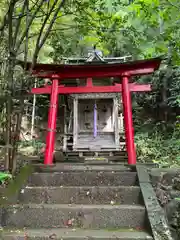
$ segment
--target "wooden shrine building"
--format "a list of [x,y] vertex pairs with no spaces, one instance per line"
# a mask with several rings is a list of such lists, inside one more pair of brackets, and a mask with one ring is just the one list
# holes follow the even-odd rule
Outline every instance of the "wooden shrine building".
[[[121,136],[124,135],[129,164],[136,164],[136,153],[134,141],[134,135],[131,98],[131,92],[142,92],[151,91],[151,85],[140,85],[133,82],[133,77],[152,73],[159,68],[161,62],[161,58],[134,61],[123,58],[103,58],[94,51],[87,59],[83,58],[77,59],[66,59],[65,64],[43,64],[37,63],[34,67],[32,73],[35,77],[47,79],[51,80],[51,85],[45,85],[42,87],[30,89],[32,94],[50,94],[50,102],[48,118],[48,124],[46,142],[46,147],[44,159],[44,164],[49,165],[53,164],[53,158],[55,142],[56,126],[57,113],[58,99],[58,94],[71,96],[72,102],[70,105],[71,111],[70,121],[64,121],[64,128],[63,151],[68,151],[68,136],[72,136],[72,151],[77,152],[89,151],[93,152],[110,151],[121,151]],[[31,64],[28,62],[27,70],[31,68]]]

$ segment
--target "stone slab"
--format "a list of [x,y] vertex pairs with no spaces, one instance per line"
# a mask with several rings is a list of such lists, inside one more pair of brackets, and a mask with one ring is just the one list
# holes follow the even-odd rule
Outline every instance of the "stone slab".
[[30,176],[28,181],[28,185],[35,186],[131,186],[136,185],[138,184],[137,179],[137,174],[134,172],[119,172],[109,171],[111,172],[101,171],[68,171],[70,172],[64,171],[66,172],[48,173],[35,173]]
[[3,217],[2,221],[5,226],[19,228],[61,228],[70,226],[73,228],[95,229],[106,228],[122,228],[126,227],[133,228],[145,228],[146,212],[145,207],[138,205],[97,205],[84,205],[52,204],[18,204],[20,205],[8,206],[4,211]]
[[140,186],[144,200],[144,201],[147,211],[148,218],[152,232],[154,239],[155,240],[173,240],[167,221],[165,214],[158,201],[155,193],[150,181],[149,175],[147,169],[143,166],[137,166],[137,170],[139,181]]
[[97,187],[99,186],[90,187],[86,186],[80,187],[72,186],[74,187],[68,186],[70,187],[27,187],[21,190],[19,197],[19,201],[22,203],[39,203],[72,204],[70,203],[79,204],[136,204],[143,204],[140,188],[136,186],[130,187],[132,186],[119,186],[121,187],[116,186],[112,187],[113,186],[105,186]]
[[69,229],[65,228],[67,229],[35,229],[20,231],[11,231],[4,233],[3,239],[6,240],[24,240],[26,235],[28,238],[28,240],[47,240],[52,239],[63,240],[61,239],[68,240],[85,240],[89,239],[94,240],[98,239],[105,240],[137,240],[153,240],[153,239],[148,233],[141,231],[136,231],[133,229],[120,229],[116,231],[110,230],[91,230],[73,229]]
[[164,185],[169,185],[173,184],[173,181],[175,177],[180,176],[180,168],[152,168],[150,174],[152,183],[155,184],[160,181],[163,182]]
[[105,163],[97,164],[88,164],[86,163],[82,164],[64,163],[58,163],[52,166],[48,167],[47,167],[43,164],[37,164],[34,166],[36,171],[39,172],[54,172],[71,171],[131,171],[131,167],[122,165],[123,164],[103,164]]

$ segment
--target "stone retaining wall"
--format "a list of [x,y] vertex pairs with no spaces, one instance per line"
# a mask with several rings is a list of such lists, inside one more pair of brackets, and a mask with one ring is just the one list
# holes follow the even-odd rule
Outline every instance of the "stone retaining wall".
[[172,232],[174,237],[174,239],[180,239],[180,168],[169,168],[171,169],[164,168],[160,168],[162,169],[154,168],[156,169],[151,169],[150,174],[152,182],[152,183],[156,192],[156,195],[161,205],[164,209],[167,218]]

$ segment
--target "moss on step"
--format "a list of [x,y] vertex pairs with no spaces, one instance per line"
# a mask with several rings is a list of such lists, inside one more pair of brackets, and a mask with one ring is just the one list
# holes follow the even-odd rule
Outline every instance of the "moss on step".
[[21,188],[23,184],[25,184],[29,176],[33,173],[34,169],[33,166],[29,165],[27,165],[23,167],[22,166],[21,170],[17,176],[9,182],[8,186],[5,188],[3,190],[0,197],[0,206],[3,207],[9,204],[9,201],[15,197],[17,195]]

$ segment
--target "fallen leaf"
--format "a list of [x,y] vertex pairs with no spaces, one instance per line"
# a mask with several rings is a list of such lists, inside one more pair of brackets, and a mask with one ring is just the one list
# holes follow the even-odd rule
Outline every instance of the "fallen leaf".
[[49,237],[49,239],[54,239],[58,236],[55,234],[51,234]]

